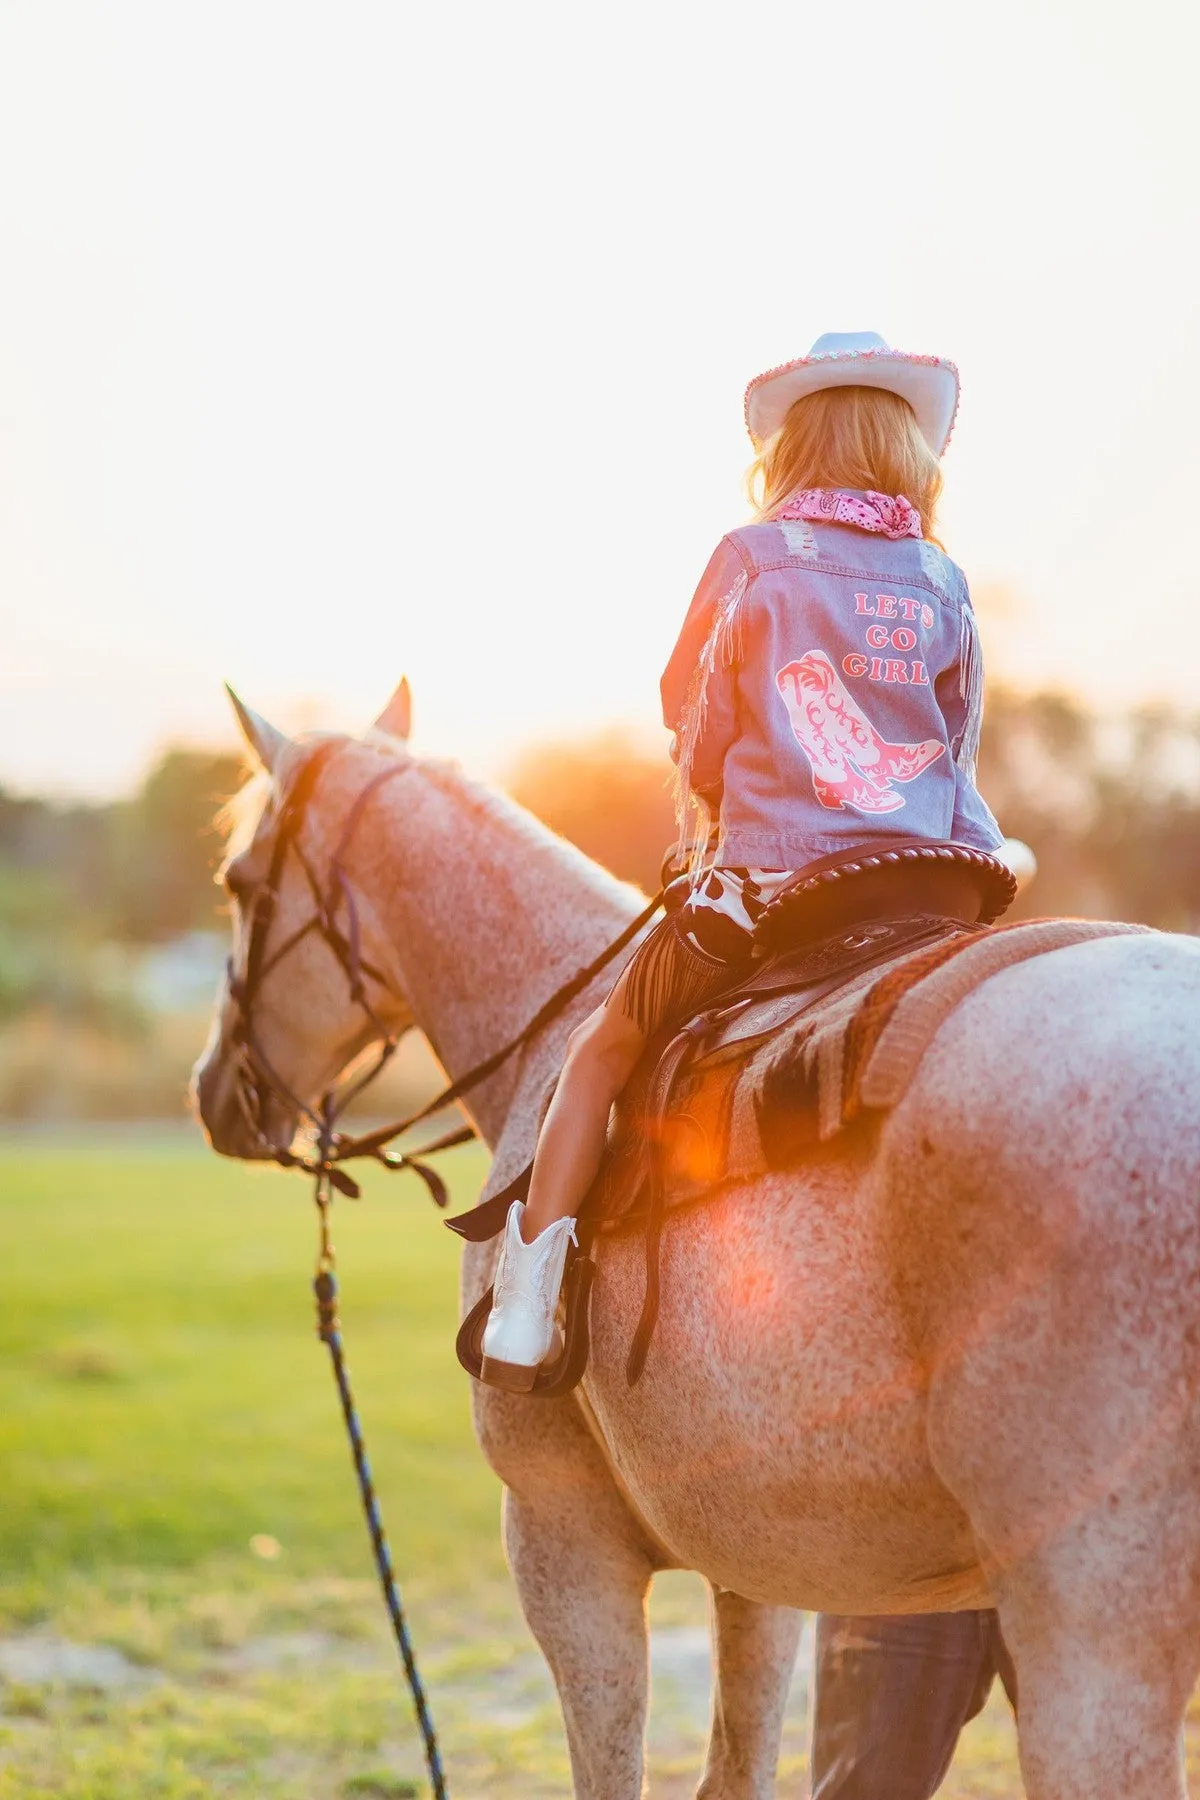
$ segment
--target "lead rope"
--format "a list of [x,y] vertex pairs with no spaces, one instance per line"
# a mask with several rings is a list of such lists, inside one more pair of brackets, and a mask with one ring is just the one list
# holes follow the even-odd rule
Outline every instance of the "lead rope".
[[[362,957],[357,907],[341,861],[369,798],[384,781],[401,772],[401,765],[384,769],[364,788],[353,805],[332,861],[329,897],[325,898],[297,844],[296,849],[313,893],[316,910],[312,918],[266,960],[266,944],[284,858],[298,831],[301,813],[330,747],[320,747],[301,771],[284,806],[266,886],[255,905],[244,976],[239,981],[230,966],[228,988],[241,1013],[240,1041],[249,1091],[239,1087],[239,1097],[250,1123],[258,1130],[260,1080],[318,1131],[315,1155],[306,1156],[275,1148],[273,1157],[281,1166],[301,1169],[312,1176],[319,1223],[319,1244],[314,1286],[317,1309],[317,1335],[328,1347],[382,1592],[414,1705],[435,1800],[448,1800],[436,1733],[417,1666],[349,1380],[337,1310],[338,1288],[329,1219],[334,1191],[358,1199],[360,1187],[338,1164],[367,1156],[392,1169],[408,1168],[422,1177],[436,1203],[443,1208],[449,1197],[443,1180],[425,1161],[386,1147],[395,1139],[475,1088],[524,1047],[602,971],[648,922],[665,898],[661,891],[603,952],[557,990],[517,1035],[406,1119],[353,1139],[337,1134],[336,1118],[393,1055],[397,1041],[386,1034],[374,1067],[339,1095],[328,1093],[317,1112],[289,1091],[257,1043],[250,1024],[250,1010],[261,980],[312,928],[318,930],[348,976],[351,997],[380,1031],[384,1028],[364,995],[363,974],[383,983],[384,977]],[[470,1123],[422,1146],[420,1158],[476,1136]],[[347,906],[348,930],[343,935],[333,918],[339,896]]]
[[[422,1161],[384,1148],[387,1144],[473,1088],[525,1045],[629,943],[663,902],[661,891],[603,952],[553,995],[515,1038],[457,1080],[406,1121],[349,1141],[337,1137],[336,1120],[341,1108],[331,1093],[313,1117],[318,1126],[316,1153],[310,1159],[279,1150],[275,1158],[282,1166],[299,1168],[312,1175],[319,1226],[318,1256],[313,1286],[317,1309],[317,1335],[328,1347],[382,1592],[415,1710],[435,1800],[449,1800],[435,1728],[417,1665],[350,1383],[337,1310],[338,1287],[329,1215],[335,1190],[356,1199],[360,1188],[336,1162],[369,1155],[390,1168],[409,1168],[422,1177],[438,1205],[444,1207],[448,1197],[442,1179]],[[476,1136],[470,1124],[423,1146],[422,1155],[449,1148]]]
[[319,1223],[319,1248],[314,1282],[317,1310],[317,1336],[328,1346],[379,1579],[415,1711],[435,1800],[449,1800],[435,1728],[417,1665],[358,1417],[345,1359],[337,1308],[338,1288],[329,1219],[332,1192],[327,1176],[318,1177],[315,1194]]

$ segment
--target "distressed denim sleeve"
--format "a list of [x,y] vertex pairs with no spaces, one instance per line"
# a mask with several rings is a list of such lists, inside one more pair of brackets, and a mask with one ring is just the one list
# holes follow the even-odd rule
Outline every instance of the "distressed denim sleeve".
[[725,755],[737,732],[732,670],[736,662],[736,614],[752,576],[735,541],[727,536],[719,543],[701,579],[660,684],[664,723],[675,734],[671,752],[686,787],[704,798],[719,794]]
[[983,714],[984,676],[981,645],[965,579],[960,577],[960,628],[958,657],[937,683],[937,697],[945,719],[958,775],[951,838],[990,851],[1003,841],[1003,832],[976,788],[976,768]]
[[937,696],[946,724],[954,760],[970,781],[974,781],[983,711],[983,663],[978,631],[965,580],[959,573],[959,640],[957,656],[937,681]]

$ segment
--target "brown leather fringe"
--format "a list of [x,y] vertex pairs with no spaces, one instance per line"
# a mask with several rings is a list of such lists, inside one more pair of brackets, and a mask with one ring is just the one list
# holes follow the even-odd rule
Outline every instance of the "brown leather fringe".
[[729,983],[730,975],[728,964],[698,952],[681,936],[674,916],[664,919],[637,950],[611,996],[647,1039],[659,1031],[668,1020],[685,1017],[697,1009],[707,995],[714,994]]

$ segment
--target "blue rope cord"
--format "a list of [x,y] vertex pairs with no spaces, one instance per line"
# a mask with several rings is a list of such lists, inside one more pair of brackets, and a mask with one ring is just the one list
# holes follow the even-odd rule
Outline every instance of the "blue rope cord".
[[328,1345],[379,1578],[416,1713],[435,1800],[449,1800],[435,1728],[415,1658],[349,1380],[337,1311],[337,1282],[332,1263],[332,1251],[327,1230],[327,1200],[318,1199],[322,1231],[322,1250],[314,1285],[318,1316],[318,1336]]

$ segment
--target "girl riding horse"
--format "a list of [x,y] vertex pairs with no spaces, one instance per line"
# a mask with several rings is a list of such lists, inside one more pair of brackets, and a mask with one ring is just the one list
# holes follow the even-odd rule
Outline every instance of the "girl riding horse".
[[554,1339],[554,1315],[576,1214],[600,1167],[610,1109],[652,1035],[695,1012],[730,983],[755,955],[755,926],[765,906],[808,864],[903,836],[996,852],[1003,836],[974,784],[984,688],[980,650],[965,578],[934,536],[941,462],[958,406],[958,375],[952,362],[894,351],[874,333],[831,334],[820,338],[806,357],[755,378],[746,391],[746,422],[757,453],[748,477],[755,521],[722,538],[701,580],[661,683],[665,724],[672,730],[682,842],[694,817],[687,898],[640,944],[604,1003],[575,1032],[538,1143],[527,1200],[510,1208],[482,1348],[484,1381],[527,1392]]

